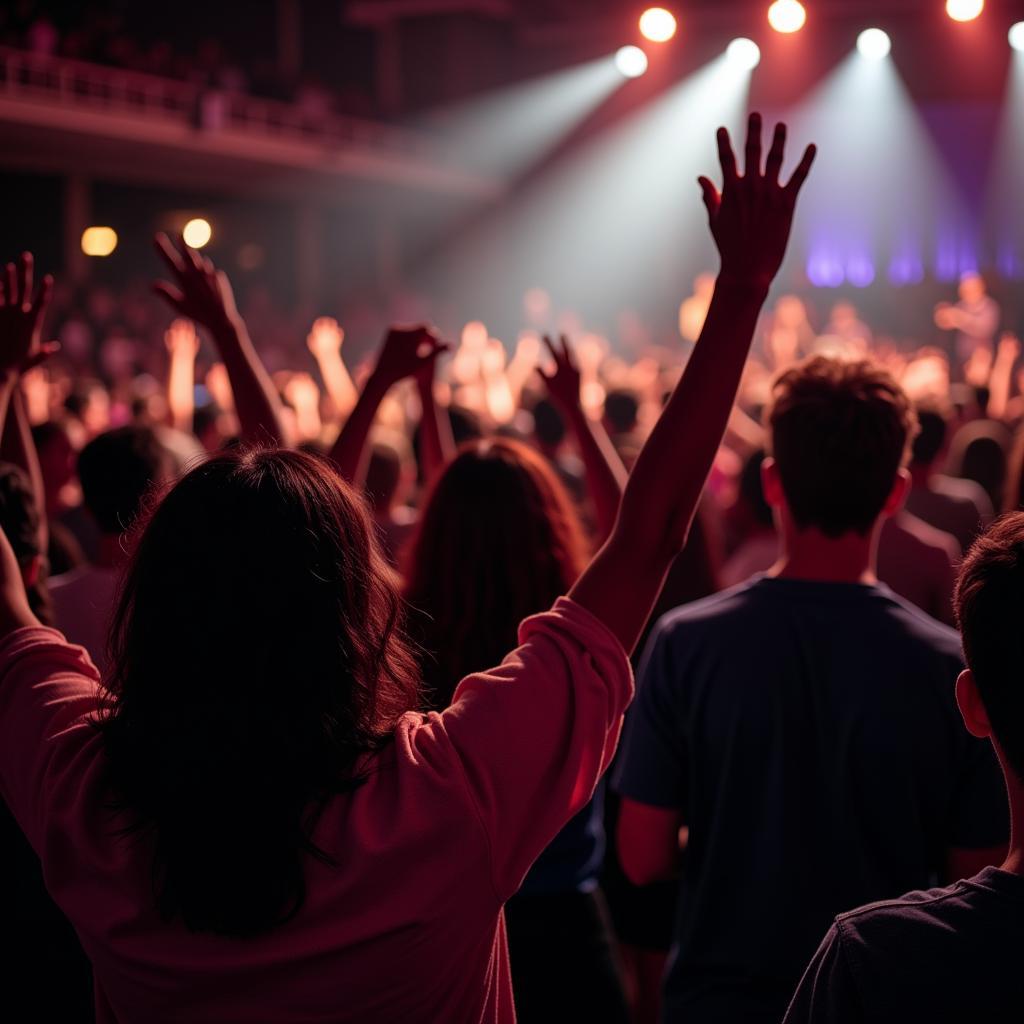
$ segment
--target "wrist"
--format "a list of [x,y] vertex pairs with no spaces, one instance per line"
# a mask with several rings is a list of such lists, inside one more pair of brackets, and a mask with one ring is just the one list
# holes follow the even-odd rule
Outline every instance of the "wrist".
[[720,271],[716,280],[715,290],[741,297],[762,302],[766,299],[773,281],[773,276]]

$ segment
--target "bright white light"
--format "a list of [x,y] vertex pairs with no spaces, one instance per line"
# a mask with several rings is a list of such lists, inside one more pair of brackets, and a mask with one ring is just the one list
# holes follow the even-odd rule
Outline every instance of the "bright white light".
[[770,25],[775,31],[785,34],[797,32],[803,27],[806,21],[806,11],[802,3],[797,0],[775,0],[768,9],[768,20]]
[[195,218],[188,221],[183,228],[183,239],[188,246],[195,249],[201,248],[209,242],[212,236],[212,228],[208,221],[202,218]]
[[675,35],[677,28],[676,17],[669,11],[660,7],[653,7],[644,11],[639,20],[639,28],[642,35],[647,39],[653,42],[665,42],[669,40]]
[[648,69],[648,59],[643,50],[636,46],[628,45],[619,49],[615,56],[615,64],[620,73],[627,78],[637,78],[643,75]]
[[975,19],[981,14],[984,7],[984,0],[946,0],[946,11],[950,18],[959,22],[967,22]]
[[883,60],[891,52],[891,40],[887,33],[877,28],[870,28],[860,33],[857,40],[857,49],[865,59],[873,61]]
[[96,257],[106,257],[114,251],[118,242],[118,236],[112,228],[105,226],[93,226],[85,229],[81,239],[81,247],[84,254]]
[[729,63],[744,70],[751,70],[759,64],[761,57],[761,50],[755,42],[747,38],[736,38],[728,45],[726,53]]
[[1018,52],[1024,52],[1024,20],[1013,25],[1009,30],[1008,37],[1011,47]]

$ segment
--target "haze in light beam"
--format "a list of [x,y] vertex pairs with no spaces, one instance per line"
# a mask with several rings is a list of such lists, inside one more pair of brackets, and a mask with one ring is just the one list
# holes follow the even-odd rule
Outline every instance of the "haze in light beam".
[[454,106],[437,109],[423,116],[422,124],[445,139],[458,163],[508,179],[515,177],[541,159],[626,81],[616,69],[613,57],[609,56],[495,92],[490,92]]

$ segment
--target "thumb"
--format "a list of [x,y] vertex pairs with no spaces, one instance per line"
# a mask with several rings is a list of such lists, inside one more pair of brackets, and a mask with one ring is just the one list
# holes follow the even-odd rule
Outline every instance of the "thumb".
[[720,205],[720,196],[717,190],[711,181],[705,176],[698,177],[698,183],[702,191],[702,199],[707,210],[710,221],[713,223],[717,215]]

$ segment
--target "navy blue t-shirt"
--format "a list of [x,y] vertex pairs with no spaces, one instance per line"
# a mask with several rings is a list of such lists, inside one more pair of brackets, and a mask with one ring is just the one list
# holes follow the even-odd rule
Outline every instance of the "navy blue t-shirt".
[[900,899],[874,904],[839,916],[806,972],[785,1019],[786,1024],[904,1024],[911,1021],[966,1024],[1017,1024],[1024,1019],[1024,977],[1019,958],[1024,946],[1024,878],[991,867],[972,878],[946,888],[908,894]]
[[1008,809],[1002,776],[990,745],[968,736],[955,706],[954,683],[962,665],[958,635],[879,586],[760,578],[668,614],[660,621],[644,653],[636,701],[629,715],[614,785],[623,796],[646,804],[679,810],[690,832],[665,989],[664,1018],[691,1021],[779,1021],[807,963],[837,912],[937,883],[947,849],[993,847],[1008,837]]

